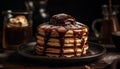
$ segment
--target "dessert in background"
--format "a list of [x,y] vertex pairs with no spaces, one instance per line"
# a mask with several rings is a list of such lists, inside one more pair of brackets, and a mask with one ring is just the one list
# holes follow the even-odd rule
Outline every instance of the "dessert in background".
[[8,20],[8,24],[7,22],[5,26],[4,24],[3,33],[3,41],[4,45],[3,43],[4,46],[2,47],[7,48],[5,47],[6,45],[9,49],[9,46],[11,49],[11,46],[18,45],[20,45],[26,42],[27,42],[28,38],[30,38],[32,34],[32,27],[33,26],[29,25],[28,21],[25,16],[21,15],[15,17],[13,18],[9,18]]
[[75,18],[70,15],[62,13],[61,14],[57,14],[52,16],[49,22],[39,25],[37,29],[37,34],[36,39],[37,45],[36,43],[35,49],[36,53],[42,56],[57,57],[72,57],[86,55],[88,49],[88,45],[87,41],[88,37],[88,27],[85,25],[81,23],[76,21]]
[[14,18],[10,18],[9,21],[8,25],[6,26],[10,26],[13,27],[11,26],[18,27],[24,27],[29,25],[27,20],[25,16],[18,16]]

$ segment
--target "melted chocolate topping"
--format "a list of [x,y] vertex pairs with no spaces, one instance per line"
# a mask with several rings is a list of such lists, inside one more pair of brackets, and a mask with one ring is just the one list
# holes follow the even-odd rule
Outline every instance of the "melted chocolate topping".
[[64,14],[59,14],[52,16],[52,18],[50,20],[50,24],[54,25],[63,26],[70,24],[75,24],[76,22],[75,23],[75,18],[70,15],[65,14],[63,13]]

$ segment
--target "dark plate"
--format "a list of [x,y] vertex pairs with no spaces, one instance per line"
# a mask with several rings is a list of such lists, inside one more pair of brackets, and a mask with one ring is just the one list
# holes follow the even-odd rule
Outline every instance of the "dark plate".
[[68,58],[64,57],[58,57],[60,58],[56,57],[53,57],[41,56],[34,54],[34,47],[36,43],[34,42],[30,42],[32,43],[29,43],[25,45],[20,46],[18,49],[18,53],[23,56],[29,59],[36,61],[54,63],[83,63],[81,64],[86,63],[88,63],[99,60],[104,54],[105,54],[106,50],[105,48],[97,44],[93,43],[89,43],[89,50],[88,50],[90,54],[86,55],[87,56],[75,57]]

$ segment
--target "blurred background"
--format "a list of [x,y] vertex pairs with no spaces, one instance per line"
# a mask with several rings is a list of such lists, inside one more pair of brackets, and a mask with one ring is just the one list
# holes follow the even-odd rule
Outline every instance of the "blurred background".
[[[25,10],[29,11],[29,10],[33,11],[33,30],[35,31],[37,26],[42,23],[48,21],[51,16],[58,13],[66,13],[71,15],[75,17],[77,21],[81,22],[85,24],[89,27],[90,31],[90,35],[92,35],[91,25],[92,25],[93,20],[98,19],[96,18],[100,18],[104,17],[102,15],[102,11],[101,6],[105,4],[107,4],[108,6],[109,0],[2,0],[0,3],[0,30],[1,30],[0,32],[2,32],[3,17],[2,12],[8,10]],[[112,0],[112,4],[115,5],[120,5],[120,0]],[[118,12],[117,18],[118,16],[119,24],[120,22],[120,15]],[[46,15],[41,15],[41,13],[43,13]],[[34,2],[34,4],[31,3]],[[120,12],[120,9],[118,9],[119,10]]]

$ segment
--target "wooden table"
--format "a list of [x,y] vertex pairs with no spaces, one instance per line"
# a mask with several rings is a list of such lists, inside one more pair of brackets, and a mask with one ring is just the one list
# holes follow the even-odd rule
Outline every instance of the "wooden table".
[[[64,65],[64,64],[62,65],[53,64],[55,65],[49,65],[52,64],[48,62],[48,63],[37,62],[29,60],[24,57],[20,55],[16,52],[14,51],[6,50],[0,53],[0,69],[107,69],[107,68],[113,61],[114,60],[120,57],[119,53],[115,52],[114,50],[110,52],[107,52],[104,56],[103,58],[102,58],[98,61],[88,64],[83,65],[79,64]],[[109,67],[108,69],[110,69]]]

